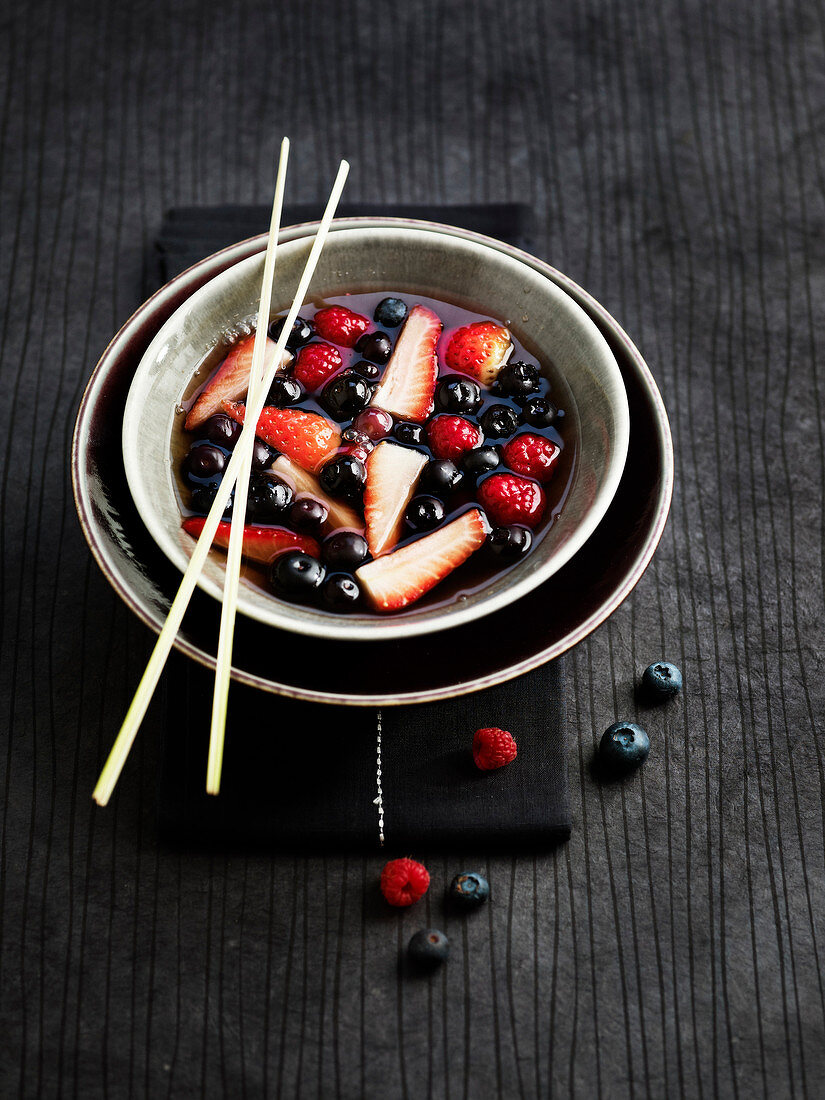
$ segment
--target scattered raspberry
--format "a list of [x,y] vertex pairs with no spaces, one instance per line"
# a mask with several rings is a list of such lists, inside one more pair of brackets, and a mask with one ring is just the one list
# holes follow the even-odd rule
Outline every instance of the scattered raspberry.
[[515,474],[505,473],[495,473],[480,483],[478,490],[478,499],[490,518],[496,525],[503,526],[519,524],[533,529],[541,519],[545,508],[545,497],[542,488],[536,482]]
[[547,438],[530,433],[521,433],[506,443],[503,450],[505,464],[515,472],[532,478],[541,483],[549,481],[554,472],[560,449],[557,445]]
[[455,461],[466,451],[471,450],[479,446],[483,440],[483,435],[479,427],[462,417],[444,414],[434,417],[430,422],[427,429],[431,448],[436,458],[440,460],[448,459]]
[[407,907],[420,899],[427,891],[430,879],[427,869],[420,863],[406,857],[387,862],[381,874],[380,889],[389,904],[399,907]]
[[491,321],[481,321],[459,328],[451,338],[446,351],[445,360],[447,367],[453,371],[470,375],[485,385],[490,385],[497,377],[504,364],[504,360],[510,346],[510,334],[507,329]]
[[317,331],[322,338],[344,347],[353,347],[359,339],[370,327],[370,321],[366,318],[343,306],[329,306],[315,313],[314,322]]
[[309,391],[314,391],[320,388],[342,365],[342,358],[338,349],[327,343],[315,342],[303,347],[298,353],[294,370],[294,377]]
[[499,728],[484,728],[479,730],[474,734],[472,751],[474,760],[477,767],[482,770],[493,770],[504,766],[516,758],[517,754],[516,742],[510,733]]

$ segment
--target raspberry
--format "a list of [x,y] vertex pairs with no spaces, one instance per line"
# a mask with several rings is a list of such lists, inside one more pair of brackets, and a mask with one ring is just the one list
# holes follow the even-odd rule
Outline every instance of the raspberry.
[[339,306],[329,306],[315,313],[314,321],[317,331],[322,338],[344,347],[353,347],[370,326],[370,321],[366,318],[345,307]]
[[485,510],[496,525],[504,526],[516,524],[534,528],[541,519],[545,506],[545,497],[542,488],[535,482],[515,474],[503,473],[495,473],[482,481],[478,489],[478,498]]
[[428,427],[428,434],[431,448],[436,458],[440,460],[446,459],[455,461],[466,451],[478,447],[484,438],[479,427],[462,417],[453,415],[438,415],[431,420]]
[[342,358],[338,349],[327,343],[315,342],[304,346],[298,354],[294,371],[294,376],[307,390],[312,391],[320,388],[342,365]]
[[517,748],[515,740],[509,732],[498,728],[484,728],[477,731],[474,736],[472,750],[475,763],[480,770],[492,770],[505,766],[517,757]]
[[522,433],[506,443],[504,447],[504,458],[506,465],[515,472],[532,478],[541,483],[546,483],[552,477],[560,451],[558,446],[547,438],[530,433]]
[[387,902],[393,906],[402,907],[410,906],[425,894],[429,886],[430,878],[428,871],[422,864],[406,857],[387,862],[381,874],[380,887]]

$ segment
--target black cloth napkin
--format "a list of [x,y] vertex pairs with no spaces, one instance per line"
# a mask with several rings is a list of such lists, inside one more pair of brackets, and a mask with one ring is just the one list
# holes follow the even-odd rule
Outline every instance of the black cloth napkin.
[[[378,850],[379,844],[377,765],[378,712],[373,708],[328,706],[280,698],[233,683],[230,694],[221,796],[208,797],[204,790],[213,677],[209,671],[176,655],[170,666],[163,719],[163,763],[160,797],[161,832],[167,842],[184,846],[263,848],[297,851]],[[546,849],[568,838],[571,826],[566,747],[563,661],[555,661],[515,680],[472,695],[427,705],[383,708],[381,740],[385,849],[389,854],[432,848],[503,850]],[[266,230],[270,211],[264,207],[195,207],[169,211],[157,241],[162,276],[165,280],[218,249]],[[338,214],[412,217],[466,227],[529,249],[532,217],[529,208],[514,204],[445,207],[341,205]],[[470,748],[474,730],[491,725],[510,730],[518,743],[518,757],[510,766],[488,773],[477,771]],[[284,208],[283,225],[312,220],[319,214],[317,207],[293,205]]]

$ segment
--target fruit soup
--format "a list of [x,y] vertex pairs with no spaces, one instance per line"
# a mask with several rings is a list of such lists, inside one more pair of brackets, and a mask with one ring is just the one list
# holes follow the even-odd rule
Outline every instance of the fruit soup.
[[[541,363],[514,337],[509,322],[417,294],[382,292],[317,300],[304,306],[290,333],[284,363],[271,386],[257,429],[243,543],[245,580],[280,598],[335,613],[388,614],[462,600],[529,555],[557,518],[572,481],[576,446],[566,388],[549,363]],[[199,366],[180,411],[172,448],[185,531],[197,538],[241,429],[254,335],[235,333]],[[268,329],[267,366],[271,363],[283,318],[275,318]],[[223,522],[214,543],[226,549],[230,524]]]

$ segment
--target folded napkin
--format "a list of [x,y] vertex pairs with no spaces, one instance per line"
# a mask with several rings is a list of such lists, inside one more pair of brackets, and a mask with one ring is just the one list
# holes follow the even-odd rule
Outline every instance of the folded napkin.
[[[221,794],[217,799],[204,794],[213,676],[208,670],[177,655],[170,664],[163,714],[163,759],[159,817],[164,840],[175,845],[290,850],[375,850],[379,849],[378,760],[378,713],[374,708],[329,706],[285,699],[232,683]],[[571,822],[566,750],[563,661],[555,661],[515,680],[471,695],[427,705],[382,708],[381,782],[386,852],[392,854],[436,848],[525,850],[548,848],[569,837]],[[266,207],[201,207],[169,211],[157,241],[162,276],[165,280],[218,249],[267,230],[269,211]],[[398,216],[441,222],[472,229],[530,250],[530,209],[516,204],[441,207],[340,205],[339,216]],[[508,729],[518,742],[518,758],[506,768],[486,773],[475,768],[470,750],[475,729],[492,726]],[[286,206],[282,222],[286,225],[318,218],[316,206]]]

